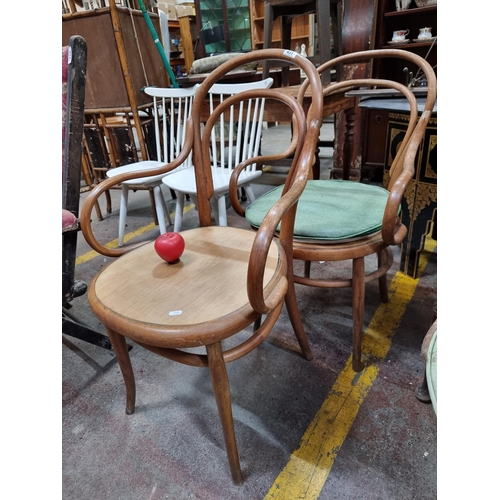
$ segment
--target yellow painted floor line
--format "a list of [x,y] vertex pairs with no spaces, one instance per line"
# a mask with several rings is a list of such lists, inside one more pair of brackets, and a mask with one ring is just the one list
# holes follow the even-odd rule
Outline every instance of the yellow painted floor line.
[[[360,407],[377,377],[379,369],[376,364],[384,359],[391,345],[392,338],[413,295],[419,280],[410,277],[398,271],[395,275],[389,287],[389,302],[378,307],[363,336],[363,353],[369,355],[370,363],[361,373],[355,373],[351,367],[351,357],[333,385],[328,395],[303,436],[298,448],[293,452],[287,464],[269,490],[264,500],[310,500],[317,499],[333,466],[336,457],[354,421]],[[425,247],[426,252],[421,253],[419,269],[421,273],[428,261],[430,253],[434,250],[436,243],[428,237]]]
[[[126,243],[133,238],[141,235],[155,228],[156,226],[154,222],[144,226],[140,227],[135,231],[128,233],[124,234],[124,243]],[[76,258],[75,265],[77,266],[86,262],[96,257],[100,254],[92,250]],[[116,248],[118,245],[118,237],[105,245],[104,246],[108,248]],[[195,207],[193,203],[188,203],[190,204],[185,205],[183,213],[185,214],[192,210]],[[175,216],[175,212],[170,214],[172,221]]]

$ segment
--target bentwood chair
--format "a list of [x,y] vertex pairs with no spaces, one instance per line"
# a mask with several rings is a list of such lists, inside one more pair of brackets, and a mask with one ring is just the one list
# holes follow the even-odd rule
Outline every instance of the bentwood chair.
[[[129,164],[108,170],[106,175],[112,178],[124,173],[145,171],[163,165],[172,161],[182,148],[185,133],[184,126],[191,111],[193,98],[199,85],[187,89],[146,87],[143,92],[153,97],[153,108],[155,132],[156,159],[151,159]],[[153,190],[157,218],[161,235],[167,232],[165,216],[170,226],[172,222],[161,190],[163,175],[145,176],[122,182],[119,213],[118,245],[123,246],[128,205],[129,190],[146,187]],[[178,167],[178,170],[188,169],[191,165],[191,159],[189,156],[184,163]],[[177,203],[176,218],[179,214],[179,203]]]
[[[88,297],[91,309],[105,326],[114,348],[124,379],[126,390],[126,414],[133,414],[135,406],[135,381],[130,357],[125,346],[126,337],[160,356],[192,366],[208,368],[221,422],[232,478],[237,485],[243,481],[236,444],[226,363],[240,358],[262,343],[279,317],[283,304],[291,301],[289,295],[293,293],[291,266],[292,235],[297,201],[304,188],[312,164],[323,113],[322,89],[319,75],[311,62],[278,49],[270,49],[243,54],[223,64],[211,73],[200,86],[194,98],[191,116],[187,119],[184,145],[178,156],[168,164],[149,171],[125,173],[100,183],[89,193],[82,206],[81,221],[83,234],[91,247],[98,252],[116,258],[91,281]],[[211,132],[225,112],[242,101],[247,108],[256,98],[276,101],[291,112],[294,122],[294,134],[290,145],[280,154],[284,157],[294,153],[295,161],[283,193],[265,217],[258,231],[213,225],[210,202],[215,190],[211,157]],[[197,187],[199,227],[181,232],[185,242],[185,250],[177,264],[167,264],[156,255],[153,242],[112,249],[97,241],[92,231],[91,210],[100,194],[117,183],[134,179],[141,175],[155,176],[165,175],[179,167],[192,153]],[[307,74],[312,88],[312,101],[307,114],[294,98],[276,89],[261,89],[242,92],[226,98],[207,116],[203,116],[204,104],[211,88],[224,74],[244,64],[270,58],[294,63]],[[299,320],[293,327],[304,357],[310,360],[311,350]],[[233,171],[231,181],[237,186],[239,173],[247,166],[266,159],[261,157],[244,159]],[[241,332],[246,332],[239,345],[224,349],[223,342]],[[279,237],[274,237],[279,224],[281,228]],[[196,353],[186,349],[197,347]]]
[[[229,182],[234,167],[247,159],[257,156],[260,146],[265,103],[265,99],[257,98],[243,110],[243,102],[239,103],[240,109],[233,106],[221,116],[219,121],[211,132],[211,148],[212,176],[214,184],[214,192],[211,202],[215,220],[221,226],[227,226],[226,195],[229,191]],[[189,195],[196,205],[197,195],[197,189],[194,166],[188,168],[180,169],[163,178],[163,183],[176,193],[176,200],[177,204],[174,227],[175,232],[181,231],[183,211],[185,197]],[[273,82],[272,77],[260,81],[245,83],[215,83],[208,92],[210,113],[212,113],[217,103],[223,101],[226,97],[249,90],[270,88]],[[247,165],[240,174],[238,180],[238,186],[245,189],[250,201],[255,201],[251,185],[262,173],[255,163]]]
[[[387,273],[393,262],[393,254],[390,247],[401,243],[408,231],[400,219],[400,203],[414,175],[415,160],[436,98],[436,76],[430,65],[421,56],[397,49],[383,49],[348,54],[334,59],[318,68],[319,72],[329,71],[333,67],[365,61],[377,58],[401,58],[421,69],[428,82],[427,96],[419,119],[416,98],[408,88],[394,81],[371,79],[346,80],[335,83],[324,89],[324,96],[353,89],[387,88],[396,90],[407,98],[410,108],[409,124],[399,150],[393,161],[387,189],[375,185],[346,180],[309,180],[298,204],[294,230],[293,259],[305,262],[304,274],[294,273],[294,283],[299,284],[327,288],[352,287],[353,341],[352,366],[354,371],[362,370],[361,354],[363,330],[365,283],[378,278],[382,302],[388,302]],[[281,188],[275,188],[259,198],[245,210],[240,206],[234,206],[238,214],[244,215],[253,227],[259,228],[265,213],[281,195]],[[352,261],[352,276],[347,279],[325,276],[320,269],[312,276],[311,262]],[[377,270],[365,274],[365,257],[376,254],[378,259]],[[292,308],[299,308],[295,302]]]

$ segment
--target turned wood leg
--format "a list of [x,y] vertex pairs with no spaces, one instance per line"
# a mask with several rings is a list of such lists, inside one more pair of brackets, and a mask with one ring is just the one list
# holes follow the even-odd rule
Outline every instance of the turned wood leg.
[[361,361],[361,353],[363,332],[364,312],[365,290],[365,274],[364,257],[353,259],[352,290],[353,329],[353,350],[352,367],[355,372],[361,371],[364,367]]
[[285,297],[285,303],[290,320],[295,334],[302,351],[303,357],[307,360],[311,360],[313,356],[311,349],[303,324],[298,307],[294,284],[292,275],[289,279],[290,284]]
[[225,362],[224,362],[221,343],[217,343],[206,346],[207,351],[209,368],[212,385],[222,426],[223,434],[233,482],[238,485],[242,483],[243,479],[239,459],[236,442],[231,405],[231,399],[228,379]]
[[[379,288],[380,298],[382,303],[387,303],[389,299],[388,298],[388,294],[387,275],[386,273],[378,279],[379,284]],[[387,255],[385,249],[377,252],[378,264],[379,269],[385,264],[387,259]]]
[[345,111],[345,136],[343,150],[343,180],[349,180],[350,178],[351,165],[352,165],[354,157],[354,133],[356,121],[356,112],[354,108],[350,108]]
[[110,340],[121,370],[124,379],[126,390],[126,414],[130,414],[134,413],[135,407],[136,390],[135,379],[130,359],[128,348],[125,337],[110,329],[111,328],[106,328],[108,336]]

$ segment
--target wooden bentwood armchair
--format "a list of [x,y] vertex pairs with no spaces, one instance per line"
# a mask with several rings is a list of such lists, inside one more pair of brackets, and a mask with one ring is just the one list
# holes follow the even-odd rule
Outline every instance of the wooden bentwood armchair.
[[[349,70],[341,71],[345,78],[323,89],[324,95],[358,89],[389,88],[397,91],[407,98],[410,108],[409,124],[399,150],[393,160],[387,190],[372,184],[365,184],[348,180],[309,180],[298,203],[293,240],[293,258],[305,262],[304,274],[294,273],[294,283],[325,288],[352,287],[353,333],[352,369],[360,372],[363,368],[361,357],[363,330],[365,283],[378,278],[382,302],[388,302],[387,273],[393,262],[392,245],[400,245],[407,233],[407,228],[403,225],[399,216],[401,201],[414,176],[416,159],[436,98],[436,76],[430,65],[418,55],[399,49],[383,49],[353,53],[333,59],[317,68],[319,73],[328,72],[334,67],[341,68],[379,58],[400,58],[422,70],[428,82],[427,98],[419,118],[415,95],[408,88],[394,81],[371,79],[349,79]],[[258,228],[268,210],[281,195],[281,187],[268,192],[247,207],[246,211],[240,206],[233,194],[231,198],[236,212],[245,217],[253,227]],[[349,279],[327,276],[322,270],[311,273],[311,262],[352,261],[352,273]],[[365,256],[378,255],[378,268],[372,272],[365,272]],[[288,306],[290,317],[300,319],[297,302]],[[302,85],[299,100],[306,86]]]
[[[196,176],[200,227],[180,232],[185,240],[185,251],[177,264],[167,264],[155,254],[153,242],[110,250],[97,241],[92,231],[91,220],[92,209],[100,194],[114,185],[147,172],[128,173],[103,181],[91,191],[82,206],[81,223],[83,234],[92,248],[105,255],[117,258],[92,280],[89,289],[89,303],[94,313],[106,327],[123,374],[126,388],[126,413],[133,414],[135,405],[135,380],[130,358],[125,345],[126,337],[162,356],[191,366],[208,367],[221,422],[233,483],[240,484],[243,480],[236,444],[226,363],[238,359],[253,350],[264,340],[279,317],[283,304],[293,290],[291,268],[292,235],[297,201],[305,186],[309,171],[315,159],[315,149],[322,121],[323,102],[320,77],[312,63],[292,52],[279,49],[268,49],[244,54],[225,63],[210,74],[200,86],[195,96],[191,116],[186,124],[186,135],[183,148],[174,161],[146,173],[152,175],[166,173],[178,167],[192,151]],[[210,133],[222,112],[241,101],[248,110],[249,100],[262,97],[279,101],[291,110],[294,122],[292,143],[280,156],[285,158],[294,153],[294,165],[291,169],[283,195],[270,209],[258,231],[213,225],[210,202],[214,192],[210,158]],[[312,102],[306,118],[303,108],[292,98],[275,89],[262,89],[243,92],[227,98],[211,114],[202,133],[200,129],[202,106],[212,85],[229,71],[247,63],[265,59],[275,59],[296,65],[306,73],[312,88]],[[305,358],[310,359],[311,351],[303,329],[296,323],[294,330]],[[223,341],[248,328],[248,338],[236,347],[224,350]],[[248,164],[266,162],[262,156],[244,160],[233,172],[235,178]],[[197,347],[204,351],[199,354],[184,349]],[[275,239],[276,229],[281,224],[280,236]]]

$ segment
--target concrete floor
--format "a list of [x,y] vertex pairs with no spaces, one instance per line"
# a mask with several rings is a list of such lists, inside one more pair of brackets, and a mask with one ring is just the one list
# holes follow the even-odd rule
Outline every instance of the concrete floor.
[[[433,407],[419,402],[414,394],[422,379],[424,364],[419,347],[433,320],[437,283],[437,250],[425,252],[421,259],[422,270],[418,281],[397,273],[400,252],[394,247],[395,263],[388,276],[394,289],[389,305],[380,306],[376,282],[366,286],[364,359],[368,367],[357,375],[350,370],[351,334],[350,291],[299,287],[296,293],[314,355],[313,361],[305,361],[300,354],[285,311],[268,339],[254,352],[228,365],[237,440],[245,483],[236,487],[231,480],[220,425],[207,371],[170,362],[134,345],[130,354],[137,381],[137,403],[134,415],[125,415],[125,392],[120,370],[111,352],[63,335],[62,364],[63,392],[62,419],[62,497],[66,500],[99,499],[139,500],[156,499],[248,500],[253,499],[437,499],[437,422]],[[152,219],[147,191],[130,193],[127,232],[138,232],[133,241],[155,238],[159,228],[150,226]],[[88,282],[111,259],[92,254],[83,237],[79,239],[77,277]],[[93,225],[103,242],[117,238],[119,192],[114,190],[112,213]],[[104,334],[104,328],[90,312],[86,296],[75,299],[72,311]],[[264,132],[264,149],[278,140],[287,140],[287,127],[276,127]],[[332,161],[332,149],[321,150],[322,177],[327,177]],[[197,212],[193,209],[185,217],[184,229],[197,225]],[[229,211],[228,224],[245,226],[245,221]],[[329,272],[330,265],[321,263],[319,272]],[[256,185],[257,195],[271,186]]]

